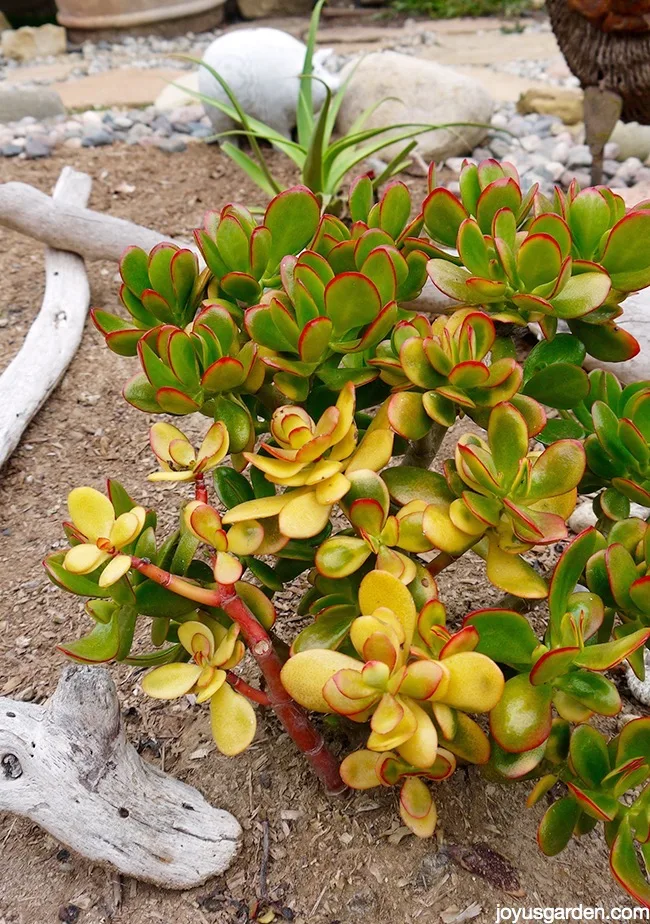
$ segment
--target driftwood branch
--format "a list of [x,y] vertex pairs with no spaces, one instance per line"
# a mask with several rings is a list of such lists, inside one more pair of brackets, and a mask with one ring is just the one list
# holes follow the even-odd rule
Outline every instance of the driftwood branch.
[[69,847],[92,861],[111,864],[121,873],[168,888],[183,889],[197,886],[228,868],[238,850],[241,829],[233,815],[210,805],[196,789],[171,777],[142,760],[125,738],[116,690],[109,672],[103,668],[73,665],[66,668],[48,707],[0,698],[0,810],[25,815]]
[[[82,258],[69,253],[48,247],[45,260],[46,286],[41,309],[30,329],[20,350],[0,378],[0,467],[4,464],[17,445],[25,428],[59,382],[79,346],[89,305],[90,292]],[[65,200],[67,208],[82,206],[88,201],[92,181],[90,177],[65,166],[60,176],[51,199],[42,197],[54,205]],[[25,213],[18,213],[15,218],[16,222],[26,219]],[[44,195],[33,190],[38,196]]]
[[[17,182],[0,183],[0,224],[42,242],[51,247],[79,254],[86,260],[109,260],[118,261],[127,246],[136,245],[148,251],[159,243],[171,239],[158,232],[119,218],[107,215],[85,208],[85,204],[68,197],[50,197],[30,185]],[[193,246],[183,242],[174,241],[180,245],[196,251]]]

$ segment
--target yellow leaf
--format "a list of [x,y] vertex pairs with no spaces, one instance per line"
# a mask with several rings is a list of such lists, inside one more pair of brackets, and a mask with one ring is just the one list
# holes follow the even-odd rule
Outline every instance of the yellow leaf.
[[355,403],[355,390],[352,383],[347,383],[341,391],[337,400],[336,406],[339,412],[339,418],[335,428],[331,436],[331,444],[334,445],[344,439],[348,433],[354,421]]
[[342,762],[340,766],[341,776],[346,785],[358,790],[366,790],[381,785],[375,769],[378,760],[384,756],[368,750],[362,749],[348,755]]
[[387,465],[392,456],[394,433],[387,429],[376,429],[367,431],[357,450],[352,457],[346,469],[347,474],[364,469],[369,469],[373,471],[379,471]]
[[545,582],[530,565],[517,555],[504,552],[499,546],[496,537],[490,535],[489,549],[487,557],[487,576],[491,583],[509,593],[528,599],[542,599],[548,596],[548,589]]
[[154,482],[162,482],[166,481],[175,482],[187,482],[195,480],[195,475],[193,471],[181,471],[177,472],[169,471],[157,471],[147,475],[147,480]]
[[325,505],[329,505],[333,504],[342,498],[348,491],[350,487],[350,481],[341,473],[337,473],[331,477],[317,484],[315,490],[315,495],[319,504]]
[[327,460],[321,460],[315,464],[306,471],[305,484],[310,485],[318,484],[331,478],[341,471],[342,463],[329,459]]
[[121,554],[115,557],[110,561],[102,572],[99,578],[98,583],[100,587],[109,587],[118,581],[127,573],[131,566],[131,556]]
[[215,580],[222,585],[233,585],[240,579],[244,569],[240,561],[232,555],[227,552],[217,552],[213,569]]
[[140,533],[144,520],[134,512],[125,512],[119,516],[113,525],[110,531],[109,539],[111,543],[116,549],[120,549],[132,542]]
[[280,530],[286,536],[293,539],[309,538],[317,535],[326,526],[329,521],[331,506],[319,504],[313,491],[292,497],[280,512],[279,519]]
[[298,653],[289,659],[282,668],[281,677],[284,687],[294,700],[307,709],[323,713],[331,713],[332,710],[324,698],[322,692],[325,683],[339,671],[345,669],[361,671],[364,663],[334,650],[309,649]]
[[228,550],[235,555],[251,555],[255,553],[262,543],[264,539],[264,529],[258,521],[254,520],[247,520],[233,525],[227,534]]
[[207,659],[211,659],[214,654],[215,646],[215,640],[211,629],[206,625],[197,621],[192,620],[181,624],[178,628],[178,639],[188,653],[193,656],[198,652],[203,652]]
[[79,574],[87,574],[93,571],[101,564],[108,559],[108,555],[100,550],[96,545],[88,543],[85,543],[72,547],[67,553],[63,563],[63,567],[72,573]]
[[108,537],[115,520],[115,512],[109,499],[97,490],[89,487],[79,487],[70,492],[68,499],[68,507],[71,519],[76,529],[85,537],[93,543],[100,537]]
[[406,762],[418,768],[425,769],[431,766],[436,758],[438,743],[438,736],[434,725],[429,715],[418,705],[409,699],[408,704],[411,711],[415,717],[417,724],[416,730],[410,738],[397,748],[399,754]]
[[255,712],[250,702],[234,690],[225,682],[211,698],[210,705],[212,734],[219,751],[226,756],[233,756],[240,753],[248,747],[254,737],[256,729],[256,719]]
[[295,497],[303,493],[300,491],[260,498],[244,502],[226,512],[222,519],[224,526],[250,519],[261,519],[279,514],[282,509]]
[[215,695],[225,682],[227,675],[225,670],[221,670],[213,667],[209,667],[202,672],[206,677],[206,681],[201,685],[202,677],[196,686],[196,703],[203,703],[209,700]]
[[363,615],[372,614],[380,607],[389,607],[402,624],[405,638],[404,647],[408,649],[412,641],[417,615],[416,608],[412,597],[405,585],[398,579],[388,572],[376,570],[368,573],[362,580],[359,590],[359,604]]
[[172,462],[172,458],[169,449],[171,442],[175,440],[183,440],[190,445],[186,436],[177,428],[169,423],[159,422],[151,426],[149,435],[151,448],[158,459],[168,463]]
[[474,651],[465,651],[445,658],[443,663],[449,674],[449,680],[441,694],[437,689],[432,698],[433,701],[441,701],[449,706],[463,711],[476,713],[489,712],[500,700],[504,685],[504,677],[499,667],[489,657]]
[[437,820],[437,814],[435,804],[427,787],[421,780],[415,777],[409,777],[403,782],[400,797],[400,814],[405,824],[419,837],[429,837],[433,835]]
[[281,479],[286,479],[298,474],[304,467],[304,463],[300,462],[292,462],[278,459],[268,456],[246,452],[243,454],[247,461],[269,476],[268,480],[273,481],[278,478]]
[[422,525],[424,535],[436,548],[453,556],[461,555],[476,541],[476,537],[458,529],[451,520],[447,510],[437,505],[431,504],[424,510]]
[[196,461],[195,470],[201,472],[208,471],[217,465],[224,458],[228,451],[229,445],[229,434],[225,424],[221,421],[217,421],[209,429],[201,445]]
[[367,740],[367,746],[370,750],[379,751],[386,751],[398,748],[405,742],[414,735],[417,729],[417,721],[413,712],[410,708],[411,705],[402,700],[402,705],[404,710],[402,718],[396,726],[390,732],[383,734],[372,731]]
[[169,445],[169,453],[174,464],[183,468],[194,468],[195,456],[194,449],[185,438],[181,439],[172,440]]
[[174,699],[182,696],[191,691],[202,672],[202,668],[194,664],[186,663],[172,663],[158,667],[145,676],[142,681],[142,689],[150,697],[160,699]]

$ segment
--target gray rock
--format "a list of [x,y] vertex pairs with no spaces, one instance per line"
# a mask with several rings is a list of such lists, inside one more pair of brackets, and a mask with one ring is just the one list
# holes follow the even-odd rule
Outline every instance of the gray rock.
[[37,120],[67,113],[58,93],[52,90],[42,87],[29,89],[30,88],[4,87],[0,86],[0,123],[16,122],[26,117],[32,117]]
[[81,143],[83,147],[97,147],[111,145],[114,139],[113,133],[106,129],[98,129],[90,128],[85,132]]
[[498,158],[505,158],[510,152],[511,146],[506,140],[501,137],[496,137],[490,141],[490,148],[493,155]]
[[604,147],[604,158],[612,160],[616,160],[620,158],[621,152],[620,146],[615,142],[611,142],[606,143]]
[[139,143],[144,138],[152,135],[153,131],[149,126],[142,123],[135,123],[128,133],[127,142],[130,145]]
[[551,156],[553,160],[565,164],[567,163],[570,153],[570,145],[564,141],[558,141],[553,148],[551,152]]
[[13,157],[18,155],[22,152],[23,148],[19,146],[12,143],[4,144],[0,149],[0,156],[9,157]]
[[[369,53],[358,65],[351,79],[340,110],[337,124],[340,131],[347,132],[362,112],[375,102],[386,100],[366,122],[366,129],[404,122],[436,123],[453,122],[469,122],[489,124],[493,113],[494,100],[487,90],[478,82],[449,68],[431,61],[391,51]],[[439,129],[423,133],[418,138],[417,150],[423,158],[440,160],[468,153],[481,143],[486,134],[486,129],[473,127],[457,127],[452,130]],[[404,142],[390,146],[382,152],[382,158],[388,159],[403,149]],[[346,78],[352,65],[348,64],[342,71],[342,79]]]
[[551,160],[546,162],[545,169],[548,174],[553,181],[556,182],[560,180],[565,170],[565,166],[560,162]]
[[638,157],[628,157],[619,165],[615,175],[615,178],[624,182],[628,185],[632,185],[636,180],[638,172],[642,169],[643,165],[641,161]]
[[32,137],[27,140],[24,150],[27,159],[36,159],[50,156],[51,152],[51,147],[44,141],[37,137]]
[[134,124],[133,120],[126,116],[119,116],[113,119],[113,127],[117,129],[123,130],[127,130],[131,128]]
[[616,173],[620,166],[618,162],[619,161],[606,159],[603,162],[603,174],[608,177],[613,177]]
[[589,147],[586,145],[577,145],[570,150],[567,160],[567,164],[570,168],[591,166],[592,161],[592,156]]
[[189,123],[185,122],[172,122],[170,128],[178,134],[192,134],[192,130]]
[[167,153],[180,153],[187,150],[187,144],[183,138],[178,136],[167,138],[163,138],[158,142],[157,147],[161,150]]
[[200,123],[189,123],[192,136],[196,138],[206,138],[214,136],[214,129],[210,126]]
[[521,137],[521,144],[524,150],[531,153],[536,151],[542,146],[542,141],[538,135],[531,134]]

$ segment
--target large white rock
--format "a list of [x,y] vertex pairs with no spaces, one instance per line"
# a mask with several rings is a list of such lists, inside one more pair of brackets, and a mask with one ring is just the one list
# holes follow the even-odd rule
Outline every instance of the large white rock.
[[623,314],[616,322],[618,326],[628,331],[637,339],[641,348],[637,356],[622,363],[607,363],[587,356],[585,366],[590,369],[595,368],[603,368],[612,372],[625,384],[642,380],[650,380],[650,289],[637,293],[633,293],[622,304]]
[[[457,122],[481,123],[487,127],[458,127],[425,132],[419,136],[417,149],[422,158],[440,160],[469,153],[485,138],[494,107],[494,100],[489,92],[473,79],[437,63],[392,51],[382,51],[367,55],[358,65],[348,87],[339,115],[337,125],[341,132],[347,132],[367,107],[386,98],[365,124],[369,128],[407,122],[434,124]],[[403,142],[391,146],[380,155],[389,159],[405,146]],[[354,65],[352,61],[342,72],[343,80]]]
[[[217,38],[206,50],[203,60],[224,78],[247,115],[263,122],[289,139],[296,124],[296,112],[300,80],[307,46],[284,31],[267,28],[255,28],[232,31]],[[204,66],[199,71],[199,89],[202,94],[229,103],[225,90]],[[236,124],[216,107],[204,103],[206,111],[217,133],[232,129]],[[323,49],[314,55],[313,74],[335,90],[339,79],[324,69],[319,61],[330,52]],[[323,104],[326,93],[322,83],[315,79],[312,89],[313,98],[317,109]]]
[[164,87],[162,91],[157,96],[154,104],[157,111],[172,111],[198,102],[193,93],[199,91],[199,77],[198,72],[192,71],[179,77],[175,82],[176,85],[170,84]]

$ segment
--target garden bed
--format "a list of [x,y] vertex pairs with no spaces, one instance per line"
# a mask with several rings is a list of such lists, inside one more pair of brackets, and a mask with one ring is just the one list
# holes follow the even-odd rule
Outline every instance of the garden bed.
[[[474,766],[435,788],[440,821],[435,841],[418,841],[402,825],[395,811],[396,791],[376,790],[328,800],[271,712],[260,711],[257,739],[247,753],[231,760],[218,754],[211,739],[207,711],[191,708],[186,700],[171,703],[148,700],[138,687],[138,671],[120,665],[111,669],[121,695],[129,737],[149,760],[199,788],[211,802],[233,812],[245,830],[242,853],[227,874],[190,893],[170,893],[133,882],[117,883],[111,873],[68,854],[42,830],[19,818],[0,816],[0,859],[3,871],[0,911],[2,924],[34,924],[58,919],[93,924],[110,920],[119,924],[243,922],[258,898],[282,919],[319,924],[362,920],[392,924],[464,920],[495,921],[496,906],[628,905],[631,900],[612,883],[600,834],[589,834],[553,860],[541,856],[535,842],[536,826],[545,806],[525,810],[523,788],[485,782]],[[133,370],[133,361],[110,354],[90,323],[84,341],[63,382],[27,432],[0,481],[0,586],[3,592],[0,620],[3,654],[0,694],[42,702],[53,690],[64,661],[54,644],[84,634],[88,621],[75,598],[52,587],[39,565],[45,555],[64,546],[59,522],[66,516],[65,497],[72,486],[86,483],[102,488],[96,473],[105,468],[145,504],[165,506],[170,517],[176,508],[167,490],[143,478],[155,465],[146,441],[141,413],[126,405],[120,394],[122,383]],[[107,151],[83,150],[44,162],[7,163],[3,179],[24,181],[49,192],[64,162],[92,174],[94,185],[89,207],[146,224],[174,237],[188,236],[205,210],[239,198],[254,203],[258,195],[215,149],[195,146],[177,161],[156,150],[116,148]],[[0,369],[15,354],[40,304],[43,284],[43,247],[5,231],[0,250]],[[452,627],[470,610],[494,604],[498,596],[480,577],[481,562],[470,555],[440,577]],[[516,897],[462,868],[453,860],[454,847],[485,844],[512,863],[521,887]],[[89,267],[93,305],[111,307],[117,303],[116,265],[96,263]],[[293,617],[290,598],[280,599],[278,627]],[[196,436],[203,424],[193,419],[186,430]],[[359,745],[353,728],[345,752]],[[639,714],[640,708],[627,702],[623,712]],[[552,548],[541,558],[556,559],[558,551]],[[269,842],[268,858],[263,848],[266,828]],[[505,888],[518,891],[512,876]],[[334,748],[345,746],[337,734]]]

